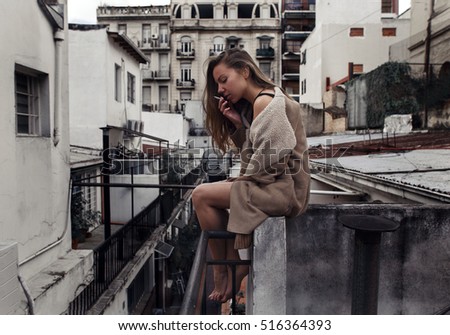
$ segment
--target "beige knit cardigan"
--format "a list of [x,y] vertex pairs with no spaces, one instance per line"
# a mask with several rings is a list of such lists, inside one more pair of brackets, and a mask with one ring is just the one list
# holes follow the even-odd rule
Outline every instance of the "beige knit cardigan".
[[249,247],[251,243],[252,231],[269,216],[280,216],[293,217],[299,215],[305,211],[309,200],[310,186],[310,178],[307,147],[307,142],[301,116],[301,107],[297,102],[287,97],[279,88],[275,86],[275,96],[266,108],[255,118],[249,129],[242,128],[235,131],[231,138],[237,146],[241,148],[241,167],[240,176],[232,181],[230,207],[230,213],[227,230],[236,233],[235,248],[240,249]]

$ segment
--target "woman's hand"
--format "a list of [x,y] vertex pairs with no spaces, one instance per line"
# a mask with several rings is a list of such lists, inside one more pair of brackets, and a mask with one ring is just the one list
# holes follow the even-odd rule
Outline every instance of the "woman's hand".
[[232,122],[234,126],[238,129],[242,127],[242,123],[240,115],[234,108],[232,104],[222,97],[220,97],[219,102],[219,111],[228,119]]

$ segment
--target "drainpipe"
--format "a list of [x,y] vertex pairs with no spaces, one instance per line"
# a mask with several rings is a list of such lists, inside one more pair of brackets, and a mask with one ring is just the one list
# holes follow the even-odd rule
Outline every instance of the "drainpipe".
[[424,128],[427,129],[428,127],[428,109],[429,87],[431,75],[430,72],[430,60],[431,38],[431,29],[432,21],[434,13],[434,0],[430,0],[430,12],[427,23],[426,35],[425,48],[425,72],[426,76],[425,97],[426,95],[425,103]]
[[62,46],[64,39],[64,30],[59,29],[54,33],[55,49],[55,64],[54,87],[54,119],[53,140],[54,146],[57,146],[60,140],[61,136],[61,131],[60,127],[61,119],[61,96],[62,74]]

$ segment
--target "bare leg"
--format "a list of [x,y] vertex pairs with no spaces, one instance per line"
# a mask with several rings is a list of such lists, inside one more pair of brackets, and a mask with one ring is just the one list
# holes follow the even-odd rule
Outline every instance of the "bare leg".
[[[228,219],[228,209],[230,205],[230,198],[231,182],[216,182],[218,183],[205,184],[199,185],[193,192],[192,198],[198,220],[202,230],[226,230]],[[216,301],[222,301],[227,293],[228,277],[228,271],[226,266],[214,266],[214,283],[215,287],[209,298]],[[225,259],[228,257],[227,248],[227,240],[211,239],[209,242],[209,248],[213,259]]]
[[[242,281],[249,272],[249,265],[236,265],[235,281],[236,285],[236,290],[235,295],[239,291],[240,287]],[[230,240],[227,240],[227,260],[240,260],[238,250],[234,249],[234,239]],[[223,297],[222,302],[224,302],[232,298],[232,270],[229,266],[228,272],[228,276],[227,291]]]

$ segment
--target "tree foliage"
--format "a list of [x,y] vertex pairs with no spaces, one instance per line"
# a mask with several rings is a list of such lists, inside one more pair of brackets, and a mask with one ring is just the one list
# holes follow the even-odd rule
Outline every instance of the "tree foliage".
[[367,120],[369,128],[378,128],[383,126],[385,117],[394,114],[413,114],[417,113],[419,109],[419,105],[416,98],[417,88],[417,81],[411,77],[409,65],[405,63],[393,62],[387,62],[365,75],[367,86]]

